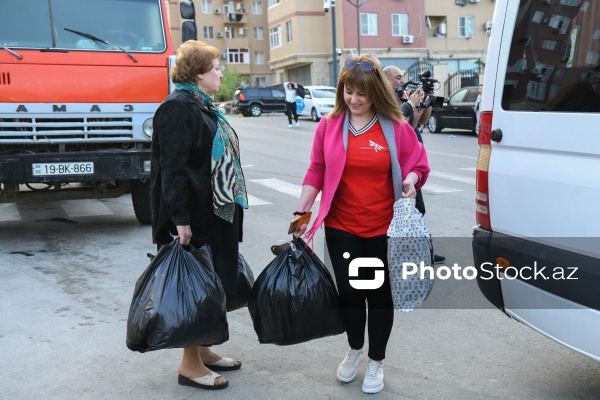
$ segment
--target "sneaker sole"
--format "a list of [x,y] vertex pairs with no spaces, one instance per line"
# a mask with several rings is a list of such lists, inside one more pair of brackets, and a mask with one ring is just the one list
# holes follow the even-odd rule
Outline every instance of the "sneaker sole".
[[356,371],[353,375],[352,377],[348,378],[344,378],[339,375],[339,373],[336,373],[337,379],[340,381],[344,383],[348,383],[353,381],[356,377],[358,371]]
[[382,383],[381,385],[373,388],[365,388],[363,385],[362,390],[363,392],[369,394],[373,394],[381,392],[384,388],[384,384]]

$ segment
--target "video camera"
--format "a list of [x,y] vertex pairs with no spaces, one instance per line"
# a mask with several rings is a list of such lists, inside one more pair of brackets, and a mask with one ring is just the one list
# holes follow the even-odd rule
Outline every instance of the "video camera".
[[410,81],[395,89],[398,97],[402,102],[406,102],[412,93],[420,87],[422,87],[427,97],[416,107],[425,108],[432,106],[435,108],[441,108],[443,105],[444,98],[432,94],[435,89],[434,85],[439,82],[439,81],[431,77],[431,71],[427,70],[418,75],[419,82]]

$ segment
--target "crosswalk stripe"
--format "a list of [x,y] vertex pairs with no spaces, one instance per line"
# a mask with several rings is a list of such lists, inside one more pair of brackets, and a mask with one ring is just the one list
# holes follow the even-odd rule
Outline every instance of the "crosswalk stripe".
[[[266,179],[254,179],[250,180],[250,181],[258,184],[273,190],[292,196],[299,199],[301,194],[302,186],[294,184],[275,178],[268,178]],[[316,201],[320,201],[320,193],[315,200]]]
[[0,206],[0,221],[5,222],[13,221],[17,221],[21,220],[21,216],[18,210],[17,204],[13,203],[2,203]]
[[63,209],[69,217],[91,216],[106,215],[110,215],[114,214],[108,207],[101,202],[95,199],[91,199],[89,200],[67,200],[61,201],[61,205]]
[[[475,185],[476,181],[475,177],[470,177],[455,175],[447,173],[435,171],[431,171],[429,175],[431,177],[447,180],[455,181],[458,182]],[[428,183],[426,183],[425,186],[428,186]]]
[[272,203],[262,199],[249,194],[247,195],[248,199],[249,205],[250,206],[267,205]]
[[422,189],[422,192],[432,194],[440,194],[445,193],[460,192],[464,190],[449,187],[441,185],[431,184],[433,183],[426,182]]

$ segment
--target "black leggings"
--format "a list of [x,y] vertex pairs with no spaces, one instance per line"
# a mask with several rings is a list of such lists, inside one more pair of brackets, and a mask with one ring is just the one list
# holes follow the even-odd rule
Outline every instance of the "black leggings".
[[[341,304],[344,315],[349,344],[352,349],[359,349],[363,347],[365,340],[365,327],[367,323],[367,306],[368,308],[368,316],[369,358],[379,361],[385,359],[385,352],[392,328],[394,317],[393,303],[389,280],[389,272],[387,262],[387,239],[385,235],[368,238],[362,238],[341,230],[325,227],[325,236],[328,250],[334,271]],[[350,284],[349,279],[373,279],[375,272],[370,268],[359,268],[359,277],[350,277],[348,268],[350,261],[359,257],[376,257],[383,261],[385,274],[383,285],[376,289],[355,289]],[[348,253],[350,257],[344,257],[344,253]]]
[[286,100],[286,111],[288,118],[289,123],[291,126],[292,122],[292,115],[293,117],[295,122],[298,122],[297,107],[297,106],[296,102],[287,102]]

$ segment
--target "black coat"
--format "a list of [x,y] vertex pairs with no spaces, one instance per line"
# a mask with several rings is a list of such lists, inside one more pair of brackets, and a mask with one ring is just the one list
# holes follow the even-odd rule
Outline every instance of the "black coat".
[[[162,103],[155,114],[153,121],[152,159],[151,163],[152,211],[152,230],[154,242],[158,244],[169,244],[172,240],[170,233],[177,234],[175,225],[190,225],[193,234],[192,244],[198,248],[207,243],[217,246],[224,231],[231,231],[223,225],[230,223],[216,216],[213,211],[211,175],[211,156],[212,144],[217,128],[217,118],[215,114],[198,103],[191,92],[175,90]],[[238,220],[233,222],[240,225],[239,237],[225,239],[241,241],[242,210],[240,208]]]

